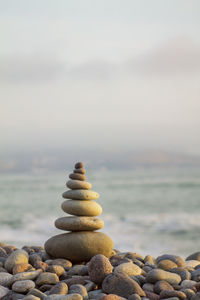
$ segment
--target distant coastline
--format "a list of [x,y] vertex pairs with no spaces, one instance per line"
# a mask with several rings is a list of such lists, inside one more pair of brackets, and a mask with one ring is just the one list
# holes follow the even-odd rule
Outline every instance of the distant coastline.
[[200,167],[200,156],[189,155],[162,151],[140,151],[135,152],[131,151],[127,152],[117,151],[109,151],[105,152],[101,151],[82,151],[75,153],[62,151],[58,153],[51,153],[47,152],[43,153],[32,153],[30,152],[26,153],[2,155],[0,157],[0,172],[27,172],[40,170],[49,171],[59,171],[67,168],[71,166],[71,162],[83,157],[87,164],[92,169],[104,168],[115,169],[131,169],[141,167],[147,168],[148,167],[188,167]]

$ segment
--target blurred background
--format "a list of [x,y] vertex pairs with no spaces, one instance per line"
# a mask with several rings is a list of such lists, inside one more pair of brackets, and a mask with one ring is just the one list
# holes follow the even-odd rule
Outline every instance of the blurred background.
[[0,0],[0,108],[0,240],[19,246],[34,244],[43,244],[47,238],[57,232],[53,224],[56,217],[64,215],[60,208],[62,201],[61,193],[66,189],[65,183],[76,161],[85,161],[89,181],[93,182],[93,189],[100,193],[99,203],[103,206],[104,231],[112,236],[116,248],[148,254],[175,253],[185,256],[200,249],[200,202],[200,99],[200,4],[198,0],[171,0],[165,1],[125,0],[68,0],[33,0]]

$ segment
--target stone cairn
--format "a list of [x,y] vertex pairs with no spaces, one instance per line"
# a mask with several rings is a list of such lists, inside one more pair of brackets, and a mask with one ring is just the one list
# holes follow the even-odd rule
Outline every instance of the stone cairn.
[[112,239],[102,232],[96,232],[96,230],[100,229],[104,226],[104,222],[100,219],[96,217],[102,213],[102,208],[95,200],[99,198],[99,194],[91,190],[92,185],[88,182],[86,182],[85,170],[82,162],[77,162],[73,173],[69,175],[70,180],[65,185],[71,190],[68,190],[62,194],[63,198],[71,200],[66,200],[62,203],[61,207],[64,212],[74,216],[67,216],[59,218],[55,221],[55,226],[59,229],[70,232],[54,236],[45,242],[45,251],[51,256],[57,258],[64,258],[75,262],[88,261],[96,254],[102,254],[108,257],[111,256],[113,248],[113,243]]

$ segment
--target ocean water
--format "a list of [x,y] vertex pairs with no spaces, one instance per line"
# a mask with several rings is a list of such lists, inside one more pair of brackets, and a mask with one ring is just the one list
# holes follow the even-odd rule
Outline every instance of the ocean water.
[[[87,178],[94,185],[92,189],[100,193],[99,203],[104,208],[101,217],[106,223],[102,231],[113,237],[115,248],[124,251],[134,251],[144,255],[149,254],[156,256],[163,253],[171,253],[186,256],[196,251],[200,251],[200,170],[196,168],[183,167],[175,168],[139,168],[132,170],[113,170],[103,169],[88,171]],[[61,172],[34,172],[27,174],[0,174],[0,240],[20,247],[24,245],[42,245],[51,236],[62,232],[54,227],[55,218],[66,215],[60,208],[63,199],[61,194],[67,189],[65,185],[71,170],[65,170]]]

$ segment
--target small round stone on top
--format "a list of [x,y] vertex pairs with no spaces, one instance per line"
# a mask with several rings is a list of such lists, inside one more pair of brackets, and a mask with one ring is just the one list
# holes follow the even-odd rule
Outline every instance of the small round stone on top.
[[79,169],[84,167],[84,166],[83,162],[77,162],[75,165],[75,169]]

